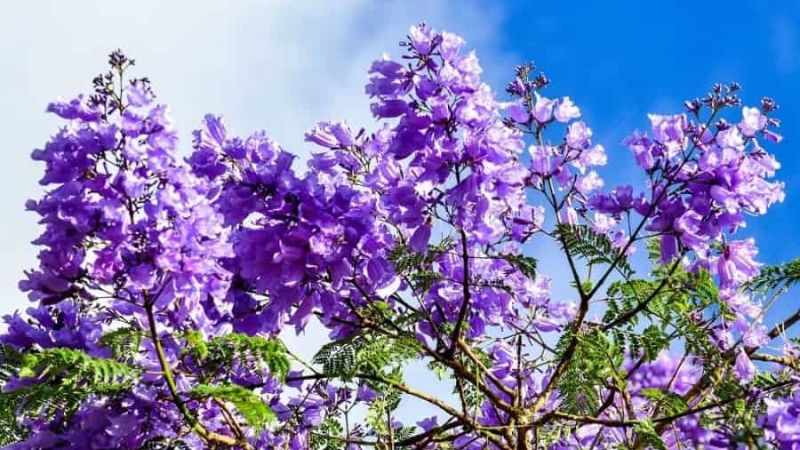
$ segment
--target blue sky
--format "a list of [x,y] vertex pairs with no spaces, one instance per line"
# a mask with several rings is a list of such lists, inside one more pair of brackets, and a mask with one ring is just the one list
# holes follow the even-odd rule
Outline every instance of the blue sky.
[[169,103],[186,144],[190,130],[207,111],[222,114],[232,129],[245,134],[261,127],[291,150],[303,156],[310,149],[301,136],[316,120],[346,118],[355,126],[373,124],[362,89],[370,61],[385,51],[397,55],[397,45],[411,24],[425,20],[433,26],[461,33],[479,54],[488,81],[501,92],[515,64],[533,59],[553,80],[548,95],[570,95],[581,107],[598,140],[609,150],[610,164],[602,173],[609,185],[633,181],[639,174],[621,140],[633,130],[647,128],[647,112],[678,112],[684,99],[702,95],[714,81],[740,81],[745,100],[754,104],[765,94],[778,99],[785,141],[773,149],[784,166],[779,175],[787,184],[787,201],[773,208],[767,217],[753,218],[744,234],[757,237],[763,262],[778,263],[800,254],[800,240],[794,236],[800,213],[800,155],[795,146],[800,134],[800,93],[795,84],[800,66],[800,1],[641,2],[637,1],[522,1],[492,2],[401,0],[374,2],[363,0],[315,1],[139,1],[135,7],[116,1],[4,2],[0,9],[0,123],[4,133],[5,176],[0,177],[0,205],[5,213],[0,228],[0,311],[7,312],[27,305],[15,288],[23,269],[35,264],[35,250],[28,244],[37,234],[34,216],[23,211],[24,201],[41,193],[36,181],[42,168],[28,159],[30,150],[44,143],[59,121],[41,112],[48,101],[59,96],[68,97],[88,89],[91,76],[103,69],[106,52],[120,46],[139,62],[138,69],[151,77],[162,101]]
[[[800,1],[773,1],[767,2],[734,0],[724,2],[534,2],[513,2],[504,10],[503,39],[498,45],[518,56],[533,59],[554,81],[549,88],[554,95],[569,94],[582,107],[585,119],[595,131],[595,137],[609,151],[609,164],[601,173],[609,185],[628,183],[640,173],[621,140],[634,129],[647,129],[647,112],[668,113],[680,112],[683,100],[702,96],[714,82],[739,81],[743,87],[741,94],[745,103],[756,104],[762,96],[774,97],[781,107],[776,116],[782,120],[783,143],[770,147],[783,166],[777,177],[786,182],[786,201],[774,206],[766,216],[749,218],[747,229],[739,231],[742,237],[755,237],[760,250],[760,261],[775,265],[800,256],[800,153],[796,143],[800,141],[800,92],[797,82],[800,71]],[[773,306],[765,318],[767,325],[775,323],[798,308],[796,288]]]
[[[647,112],[679,112],[684,99],[702,95],[714,81],[740,81],[746,102],[755,103],[766,94],[779,102],[785,141],[772,149],[784,165],[779,175],[787,184],[787,202],[772,209],[767,217],[752,219],[743,234],[757,238],[763,262],[778,263],[800,255],[800,241],[795,230],[800,218],[800,96],[796,83],[800,69],[800,2],[796,1],[572,1],[479,2],[418,0],[254,1],[76,1],[3,2],[0,6],[0,126],[3,137],[4,172],[0,179],[0,314],[25,307],[28,301],[15,289],[24,269],[35,265],[35,250],[28,244],[38,233],[35,216],[23,210],[24,201],[41,194],[37,182],[42,168],[29,160],[30,150],[44,143],[60,122],[42,113],[47,102],[59,96],[69,97],[89,89],[92,76],[103,69],[106,53],[120,46],[138,61],[138,70],[152,79],[160,100],[170,104],[186,148],[190,130],[207,111],[222,114],[232,130],[243,134],[262,128],[292,151],[305,155],[310,149],[301,135],[318,120],[346,118],[355,126],[373,124],[363,90],[369,63],[384,51],[397,55],[397,45],[410,25],[420,21],[461,34],[477,50],[490,83],[501,92],[515,64],[533,59],[554,81],[548,89],[550,96],[569,95],[579,104],[596,137],[609,151],[609,166],[601,173],[610,185],[632,181],[640,176],[621,140],[633,130],[647,128]],[[794,298],[785,298],[771,316],[796,308]],[[312,354],[314,348],[306,341],[301,353]],[[309,333],[322,340],[318,329]]]
[[552,91],[571,95],[583,108],[585,118],[609,152],[609,168],[602,173],[609,182],[626,182],[634,169],[628,151],[618,144],[631,130],[647,128],[646,112],[679,112],[684,99],[702,96],[714,82],[739,81],[743,86],[742,96],[745,101],[755,105],[762,96],[772,96],[782,106],[777,115],[782,121],[783,144],[771,148],[783,165],[778,177],[786,182],[787,192],[786,202],[773,208],[767,216],[753,219],[743,233],[757,237],[763,261],[777,263],[800,255],[800,243],[796,229],[800,215],[800,154],[796,144],[800,139],[800,91],[797,84],[800,71],[800,1],[744,1],[734,0],[722,2],[534,2],[515,2],[509,5],[503,24],[505,32],[501,46],[512,48],[515,54],[534,59],[553,78]]

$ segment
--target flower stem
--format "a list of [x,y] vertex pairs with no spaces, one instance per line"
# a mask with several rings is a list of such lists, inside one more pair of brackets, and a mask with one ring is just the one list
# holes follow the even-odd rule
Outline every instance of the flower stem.
[[145,309],[147,316],[150,334],[166,382],[174,403],[194,431],[207,442],[229,446],[239,446],[248,450],[253,449],[246,440],[238,440],[232,437],[217,433],[206,429],[192,414],[181,398],[173,375],[165,354],[161,341],[158,335],[152,304],[146,304]]

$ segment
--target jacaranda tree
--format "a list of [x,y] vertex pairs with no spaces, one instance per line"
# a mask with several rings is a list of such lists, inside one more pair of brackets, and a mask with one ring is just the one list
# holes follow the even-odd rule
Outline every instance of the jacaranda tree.
[[[800,278],[800,262],[762,268],[753,239],[743,232],[747,215],[761,215],[784,197],[782,183],[771,180],[780,165],[765,147],[780,142],[775,102],[765,97],[756,107],[741,107],[737,84],[717,85],[673,115],[649,115],[649,132],[633,134],[625,141],[641,171],[630,175],[630,185],[607,188],[597,171],[608,159],[570,97],[546,98],[548,79],[530,64],[517,67],[504,102],[480,78],[478,59],[458,36],[421,25],[411,28],[400,58],[374,61],[366,88],[377,123],[373,130],[353,130],[344,122],[320,122],[305,138],[317,146],[301,170],[294,156],[260,131],[246,138],[231,135],[219,117],[207,115],[194,135],[191,153],[181,153],[166,107],[157,103],[147,78],[130,78],[131,61],[118,51],[110,55],[110,72],[95,78],[92,94],[47,106],[67,123],[32,158],[43,163],[45,195],[26,206],[40,216],[39,263],[19,284],[34,306],[7,316],[0,354],[0,440],[11,449],[580,449],[800,448],[800,351],[790,329],[800,318],[800,309],[777,299]],[[308,362],[279,340],[288,333],[302,333],[313,320],[331,337]],[[551,298],[549,273],[568,277],[574,293],[568,302]],[[549,240],[557,244],[561,256],[538,261],[530,254]],[[778,302],[787,314],[777,323],[764,323],[765,310]],[[421,374],[440,379],[441,390],[419,387]]]

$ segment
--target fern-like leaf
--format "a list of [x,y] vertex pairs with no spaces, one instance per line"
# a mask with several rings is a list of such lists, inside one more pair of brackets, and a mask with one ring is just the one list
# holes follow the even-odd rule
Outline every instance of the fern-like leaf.
[[413,358],[418,354],[419,346],[417,342],[410,338],[391,339],[384,337],[377,337],[367,334],[361,334],[328,343],[323,346],[313,358],[313,363],[321,366],[323,373],[329,376],[341,378],[347,380],[360,373],[375,375],[386,375],[388,371],[395,369],[403,362]]
[[532,280],[536,278],[537,265],[537,261],[535,258],[528,256],[512,254],[507,254],[502,256],[507,262]]
[[26,418],[50,418],[58,414],[66,419],[79,408],[82,402],[90,395],[113,396],[128,390],[138,375],[138,371],[124,363],[113,360],[93,357],[80,350],[65,348],[54,348],[23,353],[18,353],[8,348],[2,350],[3,358],[0,364],[3,368],[4,374],[13,374],[24,381],[30,378],[30,383],[17,388],[0,393],[0,440],[9,443],[20,439],[27,433],[22,424]]
[[203,384],[194,387],[189,393],[191,396],[199,398],[212,398],[233,404],[249,425],[258,429],[263,429],[276,419],[275,413],[257,394],[243,387],[234,384],[216,385],[210,385]]
[[116,360],[129,361],[138,353],[144,333],[141,329],[133,327],[122,327],[104,334],[100,339],[100,344],[109,349],[110,349]]
[[785,264],[773,266],[768,266],[761,269],[761,273],[745,284],[745,289],[755,292],[765,292],[772,291],[780,287],[787,288],[800,282],[800,257]]
[[613,244],[611,240],[608,236],[597,233],[589,227],[584,225],[561,224],[558,228],[557,232],[560,240],[567,251],[574,255],[584,259],[590,264],[606,264],[610,265],[614,264],[616,269],[625,277],[628,278],[632,276],[634,272],[627,259]]
[[279,379],[285,379],[291,365],[287,355],[286,348],[280,340],[267,338],[260,336],[251,336],[240,333],[233,333],[216,337],[207,342],[203,340],[201,335],[198,333],[187,337],[187,343],[196,358],[207,368],[212,371],[229,366],[236,360],[254,359],[260,365],[268,369],[271,374]]

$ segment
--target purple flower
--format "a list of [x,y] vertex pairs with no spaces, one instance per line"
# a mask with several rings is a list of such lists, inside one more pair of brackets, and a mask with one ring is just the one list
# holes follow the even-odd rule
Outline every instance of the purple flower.
[[419,252],[423,252],[427,250],[429,241],[431,236],[431,229],[430,225],[424,225],[417,228],[412,235],[409,241],[410,247],[413,251]]
[[556,101],[541,96],[537,93],[535,93],[535,101],[532,112],[533,117],[540,123],[545,123],[550,121],[553,117],[553,109],[556,103]]
[[663,144],[678,144],[678,147],[682,147],[687,125],[687,120],[686,116],[682,114],[678,115],[665,116],[656,114],[648,114],[651,123],[653,136],[659,142]]
[[742,114],[743,118],[740,124],[740,129],[743,134],[748,137],[753,137],[758,132],[764,130],[767,124],[767,118],[760,112],[758,108],[744,107],[742,109]]
[[432,429],[437,425],[438,420],[436,416],[430,416],[432,417],[428,417],[421,420],[416,423],[419,427],[425,431],[428,431]]
[[355,140],[350,129],[345,123],[339,122],[330,123],[328,122],[321,122],[312,130],[305,133],[305,137],[306,141],[313,142],[321,146],[329,148],[345,147],[350,146],[355,144]]
[[571,101],[569,97],[563,97],[559,102],[557,107],[555,109],[554,113],[556,120],[560,122],[565,123],[573,119],[577,119],[581,116],[580,109]]
[[587,127],[585,123],[578,121],[580,122],[575,122],[569,125],[566,140],[567,144],[572,148],[577,149],[583,149],[588,147],[591,142],[592,131]]
[[744,383],[750,383],[754,378],[757,372],[757,370],[744,350],[740,350],[736,358],[734,368],[737,377]]
[[[206,115],[193,135],[191,154],[184,159],[166,105],[156,105],[146,78],[120,83],[130,61],[117,51],[111,56],[112,73],[95,79],[95,93],[47,107],[67,122],[32,158],[43,163],[45,193],[25,206],[39,216],[38,261],[19,284],[34,305],[25,312],[7,315],[0,342],[24,353],[68,348],[133,366],[136,379],[112,396],[99,392],[82,399],[69,417],[18,413],[27,433],[19,448],[144,448],[162,437],[198,449],[213,446],[214,436],[237,441],[237,447],[305,449],[317,441],[321,424],[359,449],[362,442],[383,442],[387,428],[424,448],[496,449],[491,437],[504,440],[532,426],[543,431],[561,429],[549,449],[630,447],[643,429],[605,425],[634,420],[641,426],[664,411],[660,396],[682,396],[692,408],[699,406],[696,391],[719,397],[710,375],[751,385],[758,371],[749,355],[771,342],[760,295],[744,288],[760,269],[754,240],[736,236],[749,215],[762,214],[784,197],[784,185],[772,179],[780,165],[762,145],[777,140],[774,102],[766,98],[760,108],[742,108],[742,120],[703,125],[709,107],[716,114],[737,103],[736,85],[715,87],[709,97],[688,103],[689,115],[649,115],[651,131],[625,139],[646,182],[606,190],[597,171],[609,158],[569,97],[550,99],[542,95],[549,81],[529,63],[517,68],[508,90],[511,102],[498,102],[475,53],[464,49],[463,38],[422,25],[412,27],[396,61],[384,55],[371,65],[365,90],[378,125],[354,132],[345,122],[320,122],[304,137],[318,146],[304,165],[263,132],[236,137],[217,116]],[[380,391],[422,360],[454,377],[469,406],[457,402],[416,423],[421,432],[398,421],[394,406],[369,420],[335,431],[344,411],[395,401]],[[800,394],[790,384],[779,390],[747,389],[764,431],[757,444],[792,449],[800,439]],[[667,448],[731,448],[744,434],[705,418],[728,418],[726,408],[712,408],[653,426]],[[283,380],[274,361],[260,356],[270,344],[254,350],[238,342],[307,334],[319,327],[335,342]],[[280,423],[262,430],[250,426],[236,404],[195,395],[199,384],[244,388],[272,410]],[[549,246],[564,253],[574,287],[586,286],[574,302],[553,299]],[[668,345],[706,333],[710,344],[688,342],[680,356],[615,343],[620,339],[646,339],[668,331]],[[651,273],[626,274],[625,260],[646,239],[659,239]],[[5,392],[34,386],[52,375],[46,371],[32,376],[11,371],[2,386]],[[138,335],[129,354],[107,347],[106,335],[130,328]],[[733,370],[704,374],[710,363],[732,359]],[[565,240],[563,223],[594,231]],[[778,358],[763,363],[763,370],[789,371]],[[596,418],[596,424],[567,418],[573,411]],[[563,389],[565,381],[586,387],[576,394]],[[532,249],[544,250],[538,261],[525,254]],[[793,345],[786,345],[787,361],[797,356]]]
[[507,107],[507,112],[510,118],[519,123],[523,124],[528,122],[531,118],[531,114],[524,105],[517,103],[513,103]]
[[717,260],[717,273],[719,274],[721,286],[725,287],[738,286],[745,282],[759,273],[761,264],[756,262],[754,258],[758,252],[753,239],[738,241],[732,241],[725,245],[722,253]]
[[407,113],[409,108],[405,101],[397,99],[393,100],[391,99],[387,99],[377,103],[373,103],[371,108],[373,115],[377,118],[388,118],[397,117]]
[[375,400],[379,395],[371,388],[364,383],[360,383],[358,389],[356,396],[357,400],[364,402],[369,403]]

